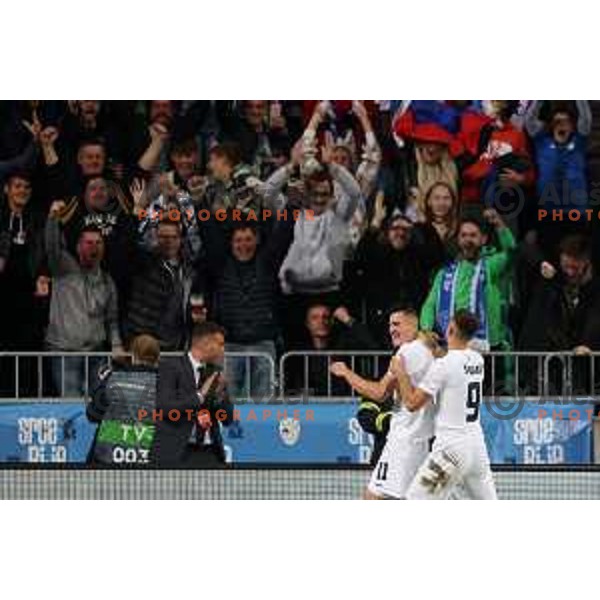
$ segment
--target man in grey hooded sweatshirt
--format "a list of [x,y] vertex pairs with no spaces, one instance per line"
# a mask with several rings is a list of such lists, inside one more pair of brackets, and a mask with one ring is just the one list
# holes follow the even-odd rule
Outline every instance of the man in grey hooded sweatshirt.
[[[353,176],[343,166],[328,161],[323,169],[318,171],[305,180],[306,201],[310,210],[302,212],[295,224],[294,239],[280,270],[279,276],[284,293],[316,294],[329,292],[338,290],[342,279],[343,262],[347,255],[350,242],[349,231],[349,224],[361,198],[361,190]],[[292,173],[293,165],[289,164],[278,172],[284,184]],[[339,185],[340,192],[334,202],[334,181]],[[323,157],[326,161],[329,155],[323,151]]]
[[[317,297],[324,299],[335,296],[339,290],[342,279],[344,262],[348,254],[351,243],[350,234],[350,223],[361,198],[360,186],[352,175],[342,166],[333,162],[331,149],[324,147],[322,151],[322,167],[304,178],[305,204],[308,210],[302,211],[294,225],[294,239],[279,272],[282,290],[289,298],[287,314],[291,327],[302,323],[306,307]],[[295,160],[273,174],[266,186],[271,195],[277,195],[295,171]],[[334,182],[339,190],[334,196]]]
[[87,391],[96,374],[99,358],[85,362],[84,353],[102,351],[112,348],[113,354],[123,353],[118,325],[117,292],[113,280],[101,267],[104,251],[104,240],[99,229],[92,227],[85,227],[80,231],[76,248],[77,258],[66,249],[58,218],[65,205],[61,200],[52,204],[46,226],[45,238],[49,269],[52,277],[52,287],[49,323],[46,336],[46,346],[51,351],[69,353],[78,351],[82,355],[54,359],[52,363],[53,379],[60,394],[64,396],[79,396]]

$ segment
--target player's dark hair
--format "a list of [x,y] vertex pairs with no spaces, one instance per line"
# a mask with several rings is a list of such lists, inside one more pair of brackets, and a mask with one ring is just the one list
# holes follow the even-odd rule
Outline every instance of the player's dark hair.
[[479,320],[476,315],[466,310],[458,310],[454,315],[453,320],[459,335],[463,340],[468,341],[472,339],[479,328]]
[[408,316],[414,317],[414,318],[418,319],[419,317],[418,311],[414,305],[408,304],[395,304],[389,309],[387,314],[389,319],[392,315],[396,313],[402,313]]
[[207,337],[219,334],[225,336],[225,329],[216,323],[207,321],[202,323],[195,324],[192,330],[191,337],[192,343],[193,343]]

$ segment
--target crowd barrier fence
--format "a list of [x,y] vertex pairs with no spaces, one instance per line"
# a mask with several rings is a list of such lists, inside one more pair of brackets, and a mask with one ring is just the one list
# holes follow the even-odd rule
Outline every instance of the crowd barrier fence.
[[[225,373],[231,385],[231,376],[235,374],[234,396],[260,398],[264,403],[291,396],[328,398],[354,397],[357,393],[329,371],[333,361],[345,361],[351,369],[368,379],[379,379],[387,371],[391,353],[375,351],[361,352],[341,351],[293,351],[283,354],[277,363],[273,356],[265,352],[227,352],[225,356]],[[484,352],[486,367],[485,392],[486,398],[531,396],[548,397],[595,396],[600,393],[599,366],[600,352],[582,356],[564,352]],[[100,364],[112,364],[114,359],[111,354],[103,352],[69,353],[44,351],[40,352],[0,352],[0,398],[37,399],[52,397],[67,398],[72,395],[69,383],[73,370],[79,371],[82,387],[77,396],[89,397],[94,374]],[[180,353],[163,353],[163,357],[177,357]]]

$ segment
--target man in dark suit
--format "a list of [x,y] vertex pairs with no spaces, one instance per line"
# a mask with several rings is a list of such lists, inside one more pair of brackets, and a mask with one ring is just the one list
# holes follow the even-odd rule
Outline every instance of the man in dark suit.
[[194,326],[190,349],[184,356],[165,360],[160,364],[158,381],[156,430],[153,449],[154,460],[157,467],[176,468],[208,468],[225,464],[225,456],[219,424],[228,425],[233,421],[233,405],[229,400],[222,369],[225,342],[223,329],[215,323],[205,322]]

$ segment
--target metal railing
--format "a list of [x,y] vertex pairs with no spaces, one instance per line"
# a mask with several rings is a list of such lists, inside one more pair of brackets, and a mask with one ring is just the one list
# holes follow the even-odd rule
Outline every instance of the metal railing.
[[352,351],[290,351],[281,356],[279,363],[279,386],[280,394],[284,396],[295,396],[328,398],[337,397],[355,397],[356,393],[352,388],[331,374],[330,365],[336,361],[345,361],[351,369],[367,379],[380,379],[387,370],[391,352],[373,351],[358,352]]
[[[99,366],[109,364],[111,367],[115,359],[109,352],[21,352],[9,352],[1,351],[0,356],[0,398],[79,400],[83,397],[89,397]],[[273,398],[277,393],[275,362],[273,356],[265,352],[226,352],[224,366],[226,376],[236,387],[232,391],[238,397],[268,396]],[[161,354],[162,358],[181,356],[182,352],[166,352]],[[257,389],[257,372],[261,375],[260,389]]]
[[[227,352],[225,356],[225,372],[232,395],[237,398],[251,398],[269,402],[297,396],[325,399],[356,397],[356,393],[345,382],[331,374],[330,366],[333,361],[345,361],[352,370],[367,379],[380,379],[387,370],[392,352],[374,351],[292,351],[282,355],[276,368],[274,357],[266,352]],[[486,369],[484,394],[490,398],[508,396],[513,397],[542,396],[548,397],[595,396],[600,394],[600,353],[583,356],[562,352],[539,353],[535,352],[491,352],[484,354]],[[0,398],[57,399],[88,397],[99,365],[113,362],[113,356],[104,352],[72,353],[50,352],[0,352]],[[181,356],[181,353],[162,353],[163,357]],[[76,391],[73,387],[73,381],[81,383]]]
[[[484,388],[485,395],[490,398],[507,396],[514,397],[542,396],[551,397],[594,396],[600,394],[600,377],[597,381],[599,353],[582,356],[569,352],[549,352],[545,353],[520,351],[516,352],[489,352],[483,354],[486,368]],[[279,360],[279,382],[281,394],[325,397],[348,396],[355,397],[355,391],[332,375],[329,368],[332,362],[342,360],[354,371],[366,379],[379,379],[386,372],[392,352],[310,351],[298,351],[285,353]]]

